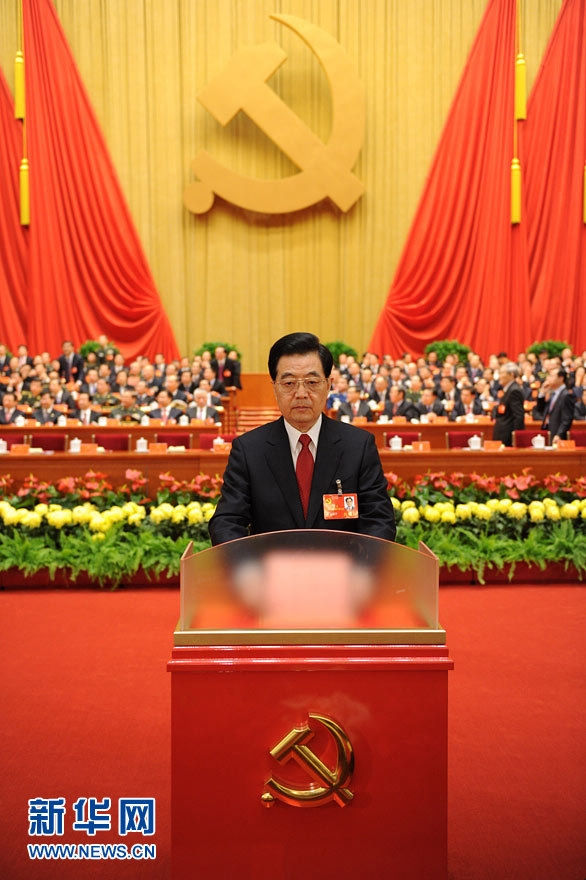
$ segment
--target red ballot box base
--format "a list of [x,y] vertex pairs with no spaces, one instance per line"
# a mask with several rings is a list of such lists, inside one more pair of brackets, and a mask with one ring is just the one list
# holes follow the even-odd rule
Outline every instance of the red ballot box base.
[[440,880],[447,877],[447,671],[453,666],[445,647],[437,645],[313,645],[174,647],[170,666],[172,689],[172,880],[247,880],[315,878],[378,878]]

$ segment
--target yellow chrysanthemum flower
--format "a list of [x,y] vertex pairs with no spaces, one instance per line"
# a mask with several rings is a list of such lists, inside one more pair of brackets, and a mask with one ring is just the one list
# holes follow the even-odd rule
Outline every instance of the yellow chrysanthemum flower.
[[403,511],[402,520],[405,522],[413,524],[418,522],[420,519],[420,514],[417,508],[414,506],[408,508]]
[[509,508],[507,512],[507,516],[511,518],[520,519],[525,518],[527,511],[527,505],[521,502],[514,502]]

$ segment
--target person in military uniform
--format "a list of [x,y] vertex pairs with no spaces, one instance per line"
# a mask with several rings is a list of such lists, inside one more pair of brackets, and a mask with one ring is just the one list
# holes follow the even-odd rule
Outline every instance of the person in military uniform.
[[38,378],[35,377],[30,379],[29,386],[28,388],[23,387],[20,397],[19,404],[22,407],[29,407],[33,410],[40,408],[41,404],[42,386],[42,381]]
[[140,423],[143,413],[136,404],[134,391],[126,390],[121,393],[120,403],[111,410],[110,417],[115,418],[122,422]]
[[96,382],[97,392],[92,399],[92,403],[100,406],[104,415],[107,415],[113,407],[119,406],[119,400],[112,392],[109,384],[107,380],[100,377]]

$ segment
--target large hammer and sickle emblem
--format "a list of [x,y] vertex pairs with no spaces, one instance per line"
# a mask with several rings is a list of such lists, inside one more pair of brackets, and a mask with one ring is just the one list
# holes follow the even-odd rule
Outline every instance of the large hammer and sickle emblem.
[[341,726],[329,717],[309,712],[310,723],[323,725],[334,739],[337,752],[336,767],[332,770],[306,745],[315,735],[309,723],[292,729],[269,753],[281,765],[293,758],[313,780],[307,788],[299,788],[288,785],[272,777],[266,783],[267,792],[262,795],[264,805],[270,805],[276,798],[290,805],[301,807],[319,806],[332,801],[343,807],[353,799],[353,792],[348,788],[354,768],[354,758],[352,746],[346,733]]
[[197,181],[187,186],[184,192],[184,203],[189,210],[200,215],[212,207],[215,193],[231,203],[249,210],[275,214],[292,212],[308,207],[328,197],[343,211],[348,211],[364,192],[364,185],[351,171],[363,145],[365,122],[365,104],[363,90],[342,48],[330,35],[311,23],[290,15],[270,15],[274,19],[294,31],[309,47],[318,59],[328,79],[332,98],[332,129],[328,143],[324,144],[266,83],[286,59],[286,53],[277,43],[269,42],[241,49],[232,57],[224,71],[199,93],[197,100],[224,126],[242,109],[302,171],[278,180],[263,180],[239,174],[221,164],[203,149],[199,151],[192,164]]

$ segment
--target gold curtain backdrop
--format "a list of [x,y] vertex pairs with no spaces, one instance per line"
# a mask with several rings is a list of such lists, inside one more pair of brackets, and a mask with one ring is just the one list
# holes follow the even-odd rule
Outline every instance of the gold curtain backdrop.
[[[267,346],[277,336],[295,329],[314,329],[324,340],[341,339],[363,351],[386,297],[449,106],[487,2],[480,0],[174,0],[55,0],[56,9],[102,127],[180,349],[186,353],[206,339],[225,339],[240,346],[245,373],[265,370]],[[313,22],[335,37],[349,56],[366,92],[366,132],[363,150],[354,170],[367,189],[361,200],[345,215],[327,202],[292,215],[271,217],[244,212],[217,199],[210,213],[194,217],[182,205],[182,191],[192,179],[191,161],[202,146],[232,169],[257,177],[281,177],[297,170],[272,142],[242,112],[223,129],[196,100],[197,92],[223,68],[237,47],[274,39],[281,44],[289,57],[270,82],[277,94],[325,141],[329,134],[331,106],[327,81],[316,58],[298,37],[268,17],[271,12],[295,15]],[[563,0],[522,0],[522,37],[530,88]],[[0,0],[0,63],[13,90],[13,61],[18,42],[18,0]]]

